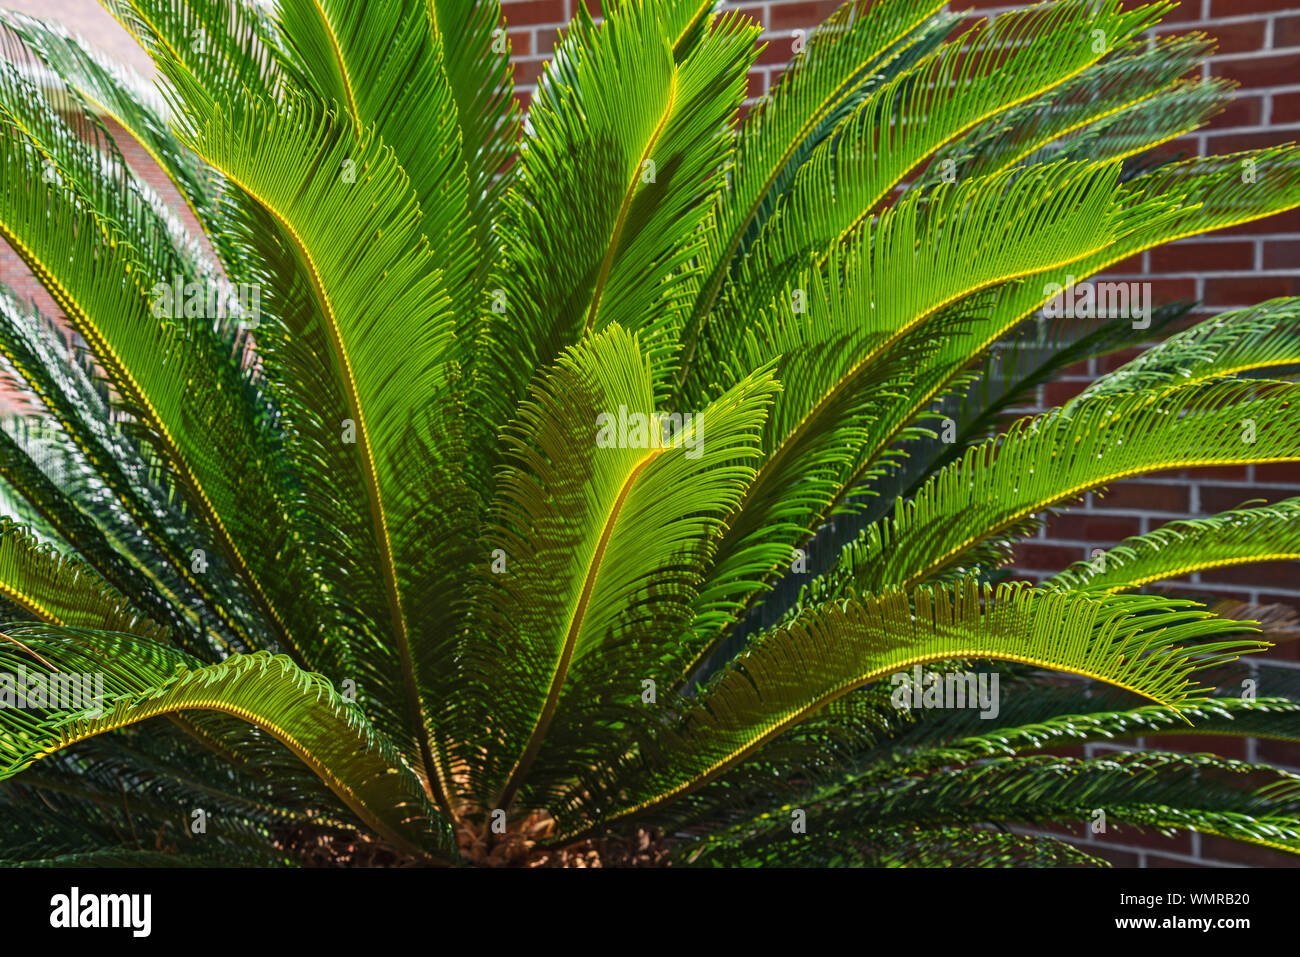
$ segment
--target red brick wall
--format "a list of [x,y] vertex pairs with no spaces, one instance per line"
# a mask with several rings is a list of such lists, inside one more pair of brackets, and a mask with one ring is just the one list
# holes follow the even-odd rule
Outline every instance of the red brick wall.
[[[1162,30],[1201,30],[1220,39],[1220,53],[1209,63],[1208,74],[1236,79],[1243,85],[1231,107],[1204,130],[1166,147],[1204,155],[1300,140],[1300,0],[1184,0]],[[1300,466],[1265,466],[1164,475],[1127,482],[1050,522],[1038,538],[1021,549],[1017,566],[1029,577],[1041,577],[1126,536],[1153,530],[1169,520],[1211,514],[1255,498],[1274,500],[1300,494]],[[1300,295],[1300,210],[1251,225],[1147,252],[1113,273],[1113,277],[1153,281],[1157,300],[1196,299],[1205,302],[1202,315],[1283,295]],[[1124,836],[1114,835],[1092,842],[1121,866],[1163,866],[1196,863],[1294,863],[1289,859],[1196,835],[1136,842]],[[561,28],[582,0],[503,0],[521,98],[525,103]],[[751,95],[761,95],[779,74],[791,51],[794,31],[813,27],[838,7],[838,0],[769,0],[726,4],[749,13],[766,26],[767,47],[751,77]],[[1300,608],[1300,568],[1291,563],[1221,571],[1190,583],[1201,591],[1253,601],[1283,601]],[[1185,749],[1213,751],[1247,759],[1265,759],[1300,770],[1300,746],[1264,742],[1188,739],[1176,743]],[[1048,386],[1042,401],[1052,405],[1074,394],[1099,373],[1115,366],[1123,357],[1071,371],[1064,381]],[[15,258],[0,243],[0,279],[34,295],[48,312],[53,306]],[[1300,649],[1282,647],[1261,665],[1260,693],[1268,694],[1268,669],[1300,667]],[[175,196],[127,138],[118,138],[129,159],[171,198]],[[953,9],[974,8],[990,13],[1020,5],[988,0],[954,0]],[[76,13],[65,21],[93,36],[100,26]],[[97,8],[90,0],[58,0],[67,5]],[[48,5],[49,0],[17,0],[17,5]],[[1170,739],[1159,739],[1159,747],[1174,746]],[[585,0],[595,13],[599,0]]]
[[[1199,132],[1162,147],[1163,151],[1210,155],[1300,140],[1300,0],[1185,0],[1163,22],[1159,32],[1202,31],[1220,40],[1205,74],[1237,80],[1242,85],[1230,107]],[[1084,505],[1050,521],[1035,541],[1024,544],[1017,556],[1017,567],[1027,578],[1041,578],[1128,536],[1150,531],[1171,520],[1209,515],[1254,499],[1276,500],[1300,494],[1300,466],[1262,466],[1162,474],[1117,485],[1104,496],[1090,495]],[[1276,297],[1300,295],[1300,209],[1250,225],[1152,250],[1110,272],[1108,278],[1151,281],[1156,301],[1198,300],[1198,317]],[[1089,837],[1083,824],[1070,835],[1119,866],[1296,865],[1295,859],[1213,838],[1184,834],[1172,839],[1114,833]],[[839,0],[768,0],[724,4],[747,12],[764,25],[767,46],[751,76],[750,96],[761,96],[779,76],[790,55],[794,31],[813,28],[839,6]],[[563,25],[583,0],[503,0],[516,63],[516,79],[525,103]],[[1192,576],[1188,584],[1204,593],[1251,601],[1282,602],[1300,609],[1300,563],[1272,563]],[[1241,759],[1265,760],[1300,770],[1300,745],[1188,737],[1152,739],[1152,747],[1214,752]],[[1132,356],[1119,355],[1076,369],[1043,390],[1042,404],[1055,406]],[[1267,695],[1269,668],[1300,668],[1300,648],[1281,646],[1260,665],[1259,693]],[[994,13],[1031,4],[991,0],[952,0],[950,9]],[[1094,755],[1114,748],[1098,744],[1086,750]],[[596,13],[598,0],[588,0],[588,7]]]

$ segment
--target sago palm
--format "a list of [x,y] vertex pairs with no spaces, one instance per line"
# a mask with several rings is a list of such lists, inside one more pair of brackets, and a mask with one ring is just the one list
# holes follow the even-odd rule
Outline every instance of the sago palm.
[[[1194,78],[1213,41],[1148,33],[1175,4],[1062,0],[971,24],[933,0],[850,1],[809,37],[767,97],[742,113],[761,27],[709,0],[605,0],[601,23],[582,13],[565,32],[521,121],[498,0],[103,0],[158,64],[157,90],[50,22],[4,13],[0,93],[0,232],[58,306],[50,317],[10,292],[0,296],[0,350],[25,402],[0,433],[7,522],[1,530],[0,853],[8,864],[525,863],[1099,864],[1042,829],[1190,829],[1300,853],[1300,779],[1281,770],[1157,748],[1163,732],[1300,739],[1300,701],[1278,683],[1244,694],[1241,656],[1270,638],[1235,612],[1135,590],[1217,565],[1300,558],[1300,500],[1161,528],[1032,587],[1006,579],[1011,548],[1051,514],[1122,478],[1161,470],[1300,461],[1300,301],[1275,301],[1189,326],[1061,408],[1015,420],[1009,413],[1060,367],[1146,341],[1187,309],[1042,318],[1093,274],[1156,245],[1300,206],[1300,148],[1169,162],[1140,159],[1222,108],[1229,86]],[[124,135],[146,150],[189,208],[180,217],[123,157]],[[1064,746],[1142,736],[1148,747],[1099,757],[1054,757]],[[968,673],[998,693],[977,708],[942,697]]]

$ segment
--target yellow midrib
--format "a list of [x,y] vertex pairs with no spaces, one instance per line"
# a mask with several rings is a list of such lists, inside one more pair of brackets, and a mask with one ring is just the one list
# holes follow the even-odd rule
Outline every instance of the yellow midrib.
[[[1104,588],[1106,594],[1114,594],[1127,589],[1140,587],[1153,582],[1180,577],[1184,575],[1215,568],[1225,568],[1239,565],[1278,561],[1300,560],[1300,552],[1282,552],[1246,555],[1188,564],[1126,580],[1121,584]],[[1091,582],[1090,580],[1083,583],[1086,589]],[[1118,570],[1123,571],[1125,566],[1121,565]]]
[[425,851],[404,837],[394,828],[389,826],[358,797],[356,792],[319,759],[287,729],[252,711],[215,698],[175,702],[162,701],[135,707],[130,714],[109,720],[96,722],[90,731],[62,734],[57,747],[42,751],[32,759],[38,760],[83,740],[151,718],[189,710],[210,710],[225,713],[257,726],[280,741],[312,770],[360,817],[378,832],[408,851],[424,857]]
[[[833,105],[839,102],[855,88],[864,84],[871,77],[868,73],[865,78],[854,84],[850,80],[839,84],[815,109],[777,160],[749,207],[736,222],[717,264],[702,292],[695,312],[700,326],[689,346],[692,351],[702,332],[704,323],[724,281],[727,268],[749,225],[770,189],[811,130],[828,114]],[[884,54],[927,18],[946,5],[946,0],[931,6],[920,20],[910,22],[880,47],[880,55]],[[690,358],[689,353],[682,365],[683,377]],[[873,65],[879,61],[878,55],[867,62]]]
[[[1170,237],[1149,242],[1141,241],[1134,247],[1126,247],[1088,269],[1087,275],[1096,275],[1111,265],[1139,252],[1161,245],[1166,245],[1191,236],[1198,236],[1210,230],[1221,230],[1269,216],[1292,207],[1283,207],[1269,212],[1228,220],[1221,224],[1206,226],[1201,229],[1184,231]],[[911,419],[922,408],[963,370],[954,364],[954,371],[940,380],[927,392],[920,395],[905,415],[899,417],[900,426],[888,435],[864,458],[862,465],[854,471],[841,494],[832,503],[832,508],[841,501],[875,460],[877,455]],[[972,355],[978,355],[1008,331],[1016,326],[1041,306],[1041,302],[1031,308],[1019,313],[993,331],[982,341],[969,350]],[[1198,205],[1185,208],[1184,212],[1194,212],[1202,208]],[[1243,371],[1260,366],[1245,366],[1236,371]]]
[[340,77],[346,97],[348,110],[358,137],[362,132],[362,123],[354,92],[352,80],[333,26],[321,3],[321,0],[312,0],[312,4],[322,23],[329,38],[338,68]]
[[666,127],[676,106],[678,79],[678,70],[674,67],[671,74],[666,106],[660,118],[633,168],[631,182],[625,191],[603,259],[584,326],[584,335],[592,332],[603,293],[609,277],[630,209],[646,161]]
[[385,588],[401,661],[406,692],[416,735],[421,744],[422,754],[431,786],[431,796],[446,810],[450,809],[449,793],[441,765],[427,741],[424,708],[415,682],[414,665],[396,571],[387,519],[383,506],[369,434],[360,401],[351,360],[346,348],[333,305],[315,261],[301,235],[278,206],[227,168],[210,158],[205,157],[210,164],[267,210],[291,237],[310,275],[313,289],[325,315],[326,324],[343,372],[349,408],[355,418],[359,449],[364,466],[363,470],[376,538],[382,557]]
[[[913,657],[860,673],[839,683],[832,689],[809,704],[788,710],[762,733],[752,738],[692,778],[647,800],[604,819],[601,823],[605,824],[656,807],[705,785],[736,765],[747,756],[807,717],[851,691],[888,674],[906,669],[917,664],[926,664],[953,658],[978,658],[1011,662],[1091,678],[1153,700],[1181,714],[1180,709],[1171,701],[1161,701],[1129,684],[1117,681],[1100,674],[1066,666],[1061,663],[1034,657],[992,652],[986,647],[960,650],[947,650]],[[564,835],[556,840],[566,840],[570,835]]]
[[1017,510],[976,536],[971,536],[908,577],[899,587],[905,588],[918,583],[977,542],[997,534],[1029,516],[1095,488],[1138,475],[1178,468],[1203,468],[1247,464],[1269,464],[1300,461],[1300,456],[1283,456],[1253,459],[1221,459],[1181,460],[1131,468],[1108,473],[1102,478],[1089,480]]
[[260,604],[285,640],[304,661],[301,650],[277,611],[266,596],[257,578],[252,572],[225,524],[218,514],[205,489],[180,451],[180,447],[150,400],[95,324],[86,310],[35,253],[9,227],[7,223],[0,222],[0,233],[14,248],[47,288],[53,297],[81,329],[83,336],[97,346],[106,367],[124,390],[147,413],[147,418],[159,435],[170,459],[198,500],[204,517],[219,534],[227,552],[241,571],[241,577],[260,600]]
[[[924,159],[961,136],[975,126],[995,116],[1006,112],[1024,103],[1057,89],[1094,65],[1101,57],[1097,57],[1089,60],[1073,71],[1048,84],[1034,90],[980,115],[970,122],[953,131],[941,141],[932,145],[929,150],[872,198],[839,234],[829,248],[837,248],[871,213],[880,200],[895,188],[902,178],[918,166]],[[828,256],[819,256],[816,262],[819,266]]]

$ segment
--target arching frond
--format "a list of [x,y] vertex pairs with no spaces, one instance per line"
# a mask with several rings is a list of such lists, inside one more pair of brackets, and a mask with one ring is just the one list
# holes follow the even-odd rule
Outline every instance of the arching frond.
[[815,609],[758,640],[714,680],[660,738],[659,751],[633,761],[607,781],[586,780],[574,802],[596,818],[610,820],[658,808],[708,784],[785,731],[856,688],[919,664],[965,658],[1005,660],[1083,675],[1115,685],[1175,709],[1201,700],[1202,690],[1191,683],[1195,673],[1256,647],[1251,641],[1230,640],[1183,646],[1179,642],[1240,630],[1240,626],[1161,600],[1138,596],[1109,596],[1105,599],[1005,585],[995,590],[968,580],[955,589],[922,587],[912,597],[897,591]]
[[1300,298],[1279,298],[1244,309],[1225,313],[1202,322],[1155,345],[1118,369],[1101,377],[1081,393],[1074,404],[1096,396],[1131,393],[1175,383],[1192,383],[1230,377],[1260,369],[1300,366]]
[[961,310],[963,301],[982,290],[1013,279],[1047,257],[1069,262],[1109,242],[1108,188],[1118,170],[1077,164],[1043,169],[1041,176],[974,180],[938,191],[923,222],[919,197],[912,197],[890,210],[840,260],[837,255],[824,271],[813,267],[784,292],[785,301],[723,345],[736,372],[779,358],[783,389],[764,437],[765,458],[736,518],[719,544],[718,560],[700,597],[698,663],[774,570],[788,566],[798,545],[823,521],[860,465],[861,450],[874,444],[882,409],[907,393],[911,368],[924,367],[923,354],[899,348],[900,341],[946,310]]
[[[871,527],[858,547],[866,550],[853,564],[862,572],[855,584],[867,594],[885,585],[911,585],[955,565],[998,561],[1003,537],[1033,521],[1033,517],[1120,479],[1166,469],[1300,460],[1300,437],[1285,425],[1300,391],[1289,383],[1263,382],[1177,387],[1159,392],[1093,399],[1068,412],[1057,410],[1020,420],[1001,436],[969,450],[960,462],[953,463],[931,477],[910,502],[897,501],[893,517]],[[1258,437],[1243,430],[1247,421],[1260,423]]]
[[[549,728],[565,706],[568,674],[587,656],[606,656],[613,647],[625,647],[647,667],[673,648],[665,643],[688,625],[696,564],[707,554],[711,538],[737,501],[753,471],[746,462],[757,454],[756,437],[774,389],[770,372],[761,372],[688,420],[665,420],[655,412],[651,371],[633,336],[616,326],[570,351],[531,394],[509,435],[511,467],[502,475],[484,546],[497,568],[484,574],[480,600],[473,606],[489,630],[479,666],[496,691],[482,719],[498,729],[479,776],[495,792],[490,807],[508,807],[544,746]],[[631,682],[638,692],[643,672],[609,661],[607,682]]]
[[[498,426],[509,417],[533,375],[579,338],[615,322],[640,335],[658,380],[663,380],[696,276],[693,264],[707,212],[722,182],[720,170],[735,147],[729,129],[745,96],[745,76],[755,56],[756,27],[735,14],[719,15],[680,63],[674,58],[675,42],[665,29],[675,5],[654,1],[619,4],[598,27],[582,9],[538,84],[502,220],[502,263],[494,280],[492,311],[483,319],[484,353],[476,367],[474,403],[483,406],[488,425]],[[696,30],[692,17],[682,30]]]
[[25,624],[7,629],[11,643],[0,648],[0,660],[11,670],[21,667],[29,674],[77,676],[96,685],[95,700],[69,708],[0,711],[0,776],[9,777],[44,757],[90,737],[155,717],[191,710],[216,710],[242,718],[269,733],[312,769],[364,821],[397,846],[413,854],[432,844],[450,855],[449,831],[428,802],[416,776],[360,713],[319,676],[303,672],[281,655],[232,656],[220,664],[199,667],[162,645],[150,645],[106,632],[81,632]]
[[1065,589],[1115,592],[1218,567],[1266,561],[1300,561],[1300,498],[1292,498],[1273,504],[1224,512],[1209,518],[1170,522],[1149,533],[1127,539],[1087,561],[1079,562],[1050,579],[1053,586]]
[[934,0],[884,0],[869,7],[860,0],[849,0],[815,31],[776,84],[745,121],[725,191],[718,198],[702,255],[708,270],[695,296],[683,335],[683,374],[689,369],[702,330],[747,236],[764,220],[812,150],[830,137],[856,105],[891,72],[904,67],[951,27],[954,19],[943,10],[945,4]]

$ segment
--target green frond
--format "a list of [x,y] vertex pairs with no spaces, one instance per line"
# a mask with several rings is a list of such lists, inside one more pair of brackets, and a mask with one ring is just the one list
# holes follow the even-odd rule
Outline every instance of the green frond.
[[[768,223],[757,245],[763,249],[758,261],[769,271],[788,261],[797,262],[811,255],[819,262],[869,220],[878,207],[923,160],[985,118],[1024,101],[1080,73],[1103,55],[1082,38],[1099,29],[1119,42],[1148,25],[1159,4],[1121,14],[1117,0],[1109,0],[1096,10],[1090,0],[1066,0],[1008,13],[980,24],[874,93],[846,120],[841,134],[822,143],[799,172],[784,203]],[[764,284],[754,291],[753,275],[741,272],[722,295],[734,299],[741,314],[766,305]]]
[[972,578],[955,587],[920,587],[910,596],[900,591],[823,606],[761,637],[713,680],[660,737],[656,750],[599,780],[585,781],[563,819],[571,831],[581,831],[579,813],[604,821],[650,812],[710,783],[770,741],[835,700],[864,685],[919,664],[967,658],[1003,660],[1086,676],[1124,689],[1174,709],[1203,700],[1203,689],[1191,684],[1194,674],[1260,646],[1247,640],[1216,641],[1184,646],[1180,642],[1240,631],[1240,626],[1188,608],[1188,604],[1141,596],[1105,596],[1043,591],[1017,585],[979,588]]
[[282,91],[303,80],[301,76],[285,72],[285,59],[278,47],[275,23],[263,5],[255,3],[234,3],[220,0],[101,0],[102,4],[156,61],[183,64],[185,71],[215,95],[235,99],[248,92],[266,95]]
[[508,184],[520,122],[519,109],[514,93],[510,40],[504,28],[499,0],[422,0],[436,32],[440,36],[443,65],[456,104],[455,115],[460,128],[461,154],[466,166],[468,183],[467,208],[482,263],[476,270],[485,274],[495,259],[497,240],[492,227],[501,210],[501,202]]
[[110,226],[129,238],[150,273],[164,277],[180,275],[187,281],[206,276],[214,271],[185,229],[157,194],[132,172],[106,127],[69,85],[57,78],[49,80],[39,61],[0,20],[0,46],[6,50],[6,59],[0,62],[0,116],[25,133],[33,149],[42,157],[44,182],[65,182],[89,203]]
[[[266,102],[250,101],[236,120],[177,74],[193,112],[182,138],[242,189],[266,214],[301,285],[291,313],[278,317],[286,334],[318,343],[322,352],[301,351],[296,369],[314,377],[279,382],[292,390],[284,399],[301,410],[315,402],[314,392],[342,398],[344,419],[318,422],[324,431],[305,439],[321,446],[335,445],[335,457],[365,489],[367,546],[373,547],[378,560],[368,567],[382,585],[382,607],[370,612],[392,642],[384,642],[390,659],[387,698],[403,702],[408,733],[425,736],[420,673],[436,655],[413,645],[425,642],[440,650],[448,639],[434,620],[419,621],[417,614],[436,600],[445,619],[465,569],[456,562],[428,562],[426,557],[448,539],[465,541],[468,506],[463,479],[450,468],[459,440],[459,409],[451,395],[453,330],[445,273],[437,267],[403,171],[371,127],[357,141],[350,120],[300,100],[302,114],[285,114]],[[286,173],[281,156],[314,155],[315,161]],[[356,165],[355,183],[341,173],[350,158]],[[435,762],[426,743],[422,748],[426,766]],[[316,168],[340,171],[339,175],[314,176]]]
[[[858,786],[853,777],[805,796],[807,815],[807,834],[791,835],[787,808],[777,809],[750,822],[715,833],[700,843],[701,853],[752,853],[791,841],[810,844],[820,835],[865,834],[885,828],[987,825],[1087,825],[1097,810],[1105,811],[1108,828],[1136,827],[1171,834],[1178,830],[1190,830],[1300,854],[1300,827],[1295,818],[1300,778],[1260,766],[1203,755],[1180,755],[1155,752],[1082,759],[1040,757],[992,760],[984,764],[898,778],[885,787]],[[1256,783],[1262,773],[1273,779],[1261,787]]]
[[94,736],[152,718],[196,709],[220,711],[256,725],[279,741],[316,773],[363,821],[398,847],[413,854],[452,854],[449,831],[428,802],[421,782],[373,727],[321,677],[300,671],[289,659],[260,652],[251,656],[233,656],[216,665],[199,666],[161,645],[149,645],[104,631],[87,632],[21,624],[7,629],[13,644],[0,648],[0,660],[12,674],[21,666],[27,674],[92,676],[97,684],[102,679],[102,700],[68,709],[0,711],[0,777],[10,777],[43,758]]
[[885,513],[896,497],[911,498],[930,474],[958,459],[971,446],[994,436],[1003,425],[1015,418],[1015,410],[1035,406],[1040,388],[1072,366],[1108,356],[1123,349],[1135,349],[1166,331],[1190,312],[1191,303],[1176,303],[1152,309],[1149,326],[1119,323],[1105,319],[1043,319],[1015,330],[981,358],[969,384],[959,382],[937,402],[932,422],[915,430],[904,461],[872,481],[866,490],[874,497],[866,511],[876,519]]
[[1132,393],[1177,383],[1187,384],[1231,377],[1260,369],[1300,366],[1300,298],[1279,298],[1251,307],[1222,314],[1157,343],[1123,366],[1100,377],[1072,402],[1077,403],[1098,396]]
[[161,638],[165,635],[158,626],[132,609],[123,596],[78,561],[61,555],[49,546],[40,544],[22,527],[0,518],[0,591],[5,597],[44,621],[55,625],[120,631],[150,638]]
[[966,763],[994,756],[1009,756],[1082,743],[1152,737],[1167,734],[1221,735],[1291,741],[1300,740],[1300,703],[1281,698],[1240,699],[1224,697],[1177,710],[1151,706],[1127,710],[1056,716],[1035,724],[1000,728],[907,755],[899,764],[914,769]]
[[1119,188],[1121,211],[1117,214],[1115,240],[1107,248],[1061,269],[1048,270],[1004,289],[989,314],[946,338],[940,352],[918,378],[909,395],[888,416],[891,427],[883,431],[881,441],[863,456],[863,475],[973,360],[1063,292],[1115,263],[1153,247],[1182,238],[1254,221],[1300,205],[1300,147],[1290,145],[1171,164],[1131,179]]
[[1162,144],[1201,128],[1231,102],[1235,85],[1229,81],[1213,79],[1181,81],[1128,108],[1075,129],[1023,158],[1017,165],[1029,165],[1063,159],[1089,159],[1093,161],[1134,157]]
[[12,11],[0,10],[0,23],[21,39],[29,52],[73,91],[88,112],[98,112],[118,123],[166,173],[196,217],[228,270],[239,262],[233,238],[220,228],[220,180],[177,141],[169,125],[167,105],[156,89],[130,67],[118,63],[57,23],[44,21]]
[[675,650],[669,642],[688,625],[694,585],[692,570],[708,553],[710,540],[737,502],[753,470],[745,463],[757,454],[756,437],[775,388],[770,372],[760,372],[688,420],[665,420],[656,413],[650,367],[632,334],[615,326],[571,349],[533,391],[507,435],[509,468],[502,474],[483,545],[483,574],[474,612],[487,626],[477,667],[495,690],[482,720],[499,731],[476,774],[495,795],[488,807],[508,807],[541,750],[554,721],[560,733],[575,730],[564,723],[570,672],[588,656],[601,656],[605,682],[632,683],[634,696],[657,658]]
[[[995,173],[1014,166],[1033,165],[1052,144],[1078,143],[1078,133],[1118,120],[1123,128],[1132,114],[1142,114],[1153,126],[1151,138],[1169,139],[1182,131],[1177,110],[1171,117],[1147,110],[1154,101],[1167,107],[1178,102],[1165,97],[1172,91],[1189,92],[1178,80],[1200,66],[1213,51],[1213,40],[1199,33],[1162,36],[1150,45],[1135,37],[1112,45],[1107,56],[1067,82],[986,121],[938,153],[926,174],[926,182],[937,182],[945,169],[960,178]],[[1113,150],[1105,156],[1089,156],[1094,159],[1116,158]]]
[[1086,561],[1079,561],[1050,580],[1052,585],[1061,589],[1115,592],[1218,567],[1269,561],[1300,561],[1300,498],[1292,498],[1270,505],[1227,511],[1208,518],[1170,522],[1149,533],[1129,538]]
[[736,256],[755,224],[771,213],[775,195],[781,195],[815,146],[825,141],[869,91],[879,85],[882,77],[908,64],[919,49],[928,49],[927,37],[941,36],[955,21],[936,0],[884,0],[868,7],[860,0],[849,0],[814,32],[775,85],[743,123],[725,191],[719,197],[706,234],[702,258],[708,270],[694,299],[683,335],[683,374],[690,368],[701,333]]
[[[910,501],[897,500],[893,516],[872,526],[856,547],[864,551],[852,561],[860,573],[854,585],[865,594],[886,586],[915,584],[949,568],[998,561],[1007,536],[1029,526],[1035,517],[1121,479],[1168,469],[1300,460],[1300,431],[1293,426],[1300,389],[1291,384],[1265,381],[1170,388],[1156,393],[1096,398],[1067,411],[1059,409],[1017,421],[1005,434],[968,450],[963,458],[933,475]],[[1246,430],[1245,422],[1258,423],[1258,436]]]
[[621,4],[596,27],[583,8],[538,84],[502,220],[502,262],[493,279],[482,327],[483,353],[476,365],[472,401],[490,427],[497,427],[512,415],[532,376],[578,339],[616,323],[638,334],[651,357],[657,383],[665,380],[682,318],[696,284],[696,257],[707,212],[722,183],[721,171],[734,147],[730,127],[745,96],[747,72],[754,59],[757,27],[734,13],[716,17],[679,64],[664,26],[677,4],[641,1]]
[[[0,138],[0,169],[4,170],[0,199],[0,231],[50,293],[113,384],[135,426],[187,493],[188,501],[206,528],[212,552],[223,552],[282,637],[287,637],[284,622],[272,613],[259,578],[249,569],[252,560],[267,568],[277,547],[277,477],[269,460],[268,438],[245,391],[232,382],[230,357],[216,354],[208,337],[156,316],[146,286],[151,278],[143,274],[133,248],[67,189],[42,183],[35,155],[17,135]],[[257,647],[262,639],[244,634],[245,643]]]
[[[212,575],[196,576],[192,569],[194,552],[209,545],[176,499],[174,488],[158,482],[158,471],[114,422],[100,391],[58,327],[31,305],[21,303],[0,283],[0,351],[47,412],[17,422],[43,446],[51,446],[67,460],[54,478],[34,472],[24,461],[31,458],[17,438],[3,442],[7,446],[18,444],[10,461],[32,479],[16,488],[24,497],[39,494],[41,515],[62,528],[62,537],[99,561],[118,565],[116,585],[139,600],[148,601],[150,591],[174,596],[186,610],[206,598],[213,611],[207,622],[222,630],[225,641],[238,641],[237,632],[223,620],[249,621],[252,613],[217,553],[211,554]],[[191,614],[149,605],[149,614],[173,627],[177,640],[192,629]],[[121,562],[99,544],[107,538],[137,571],[121,568]],[[86,524],[76,513],[85,512],[98,528]],[[140,573],[152,580],[148,586],[138,580]]]
[[[377,7],[352,0],[280,0],[278,18],[285,46],[294,52],[315,94],[350,124],[359,139],[368,131],[394,153],[421,214],[419,224],[448,289],[460,291],[468,282],[477,254],[469,220],[469,178],[461,143],[457,101],[443,66],[445,42],[460,43],[463,38],[443,36],[432,19],[433,0],[399,0]],[[364,151],[344,159],[336,172],[345,175],[349,159],[358,171],[363,171]],[[473,331],[468,321],[463,326],[466,340]]]
[[741,845],[700,848],[688,843],[678,851],[678,859],[687,866],[772,867],[953,867],[1064,867],[1073,866],[1106,867],[1110,864],[1062,840],[1050,837],[966,827],[864,829],[835,833],[818,833],[814,840],[775,842],[757,847]]
[[882,410],[908,394],[913,368],[926,368],[932,339],[943,335],[936,323],[923,330],[922,350],[898,345],[945,310],[963,317],[981,310],[969,297],[1037,268],[1047,257],[1064,263],[1107,245],[1110,235],[1109,196],[1118,168],[1073,164],[1041,168],[1037,175],[973,180],[936,190],[923,220],[919,194],[884,213],[841,257],[837,253],[824,268],[812,267],[783,291],[780,303],[719,344],[718,366],[731,365],[731,376],[777,359],[783,387],[764,435],[765,461],[723,538],[698,607],[700,642],[697,664],[775,572],[795,559],[794,550],[827,518],[861,464],[861,449],[874,446]]

